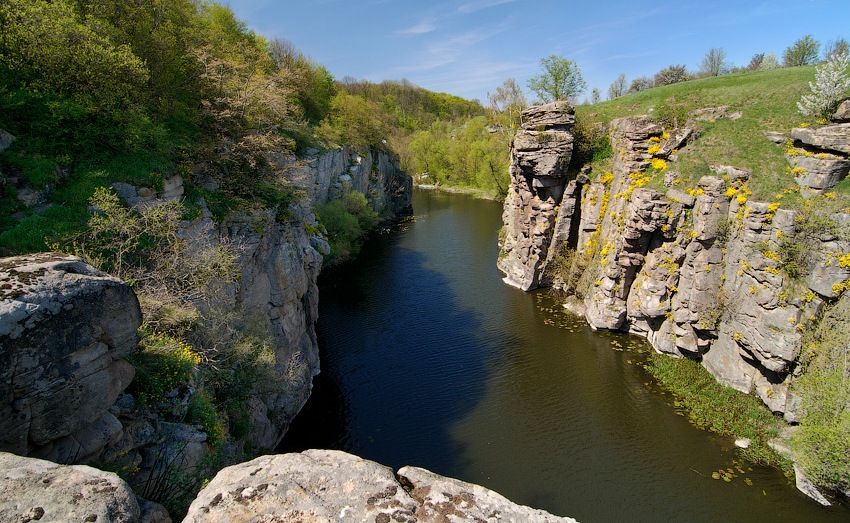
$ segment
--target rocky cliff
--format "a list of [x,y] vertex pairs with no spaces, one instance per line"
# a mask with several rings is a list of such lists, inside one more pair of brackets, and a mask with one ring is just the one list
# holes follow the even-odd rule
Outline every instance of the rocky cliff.
[[[573,150],[573,137],[570,131],[575,121],[573,108],[567,102],[554,102],[549,104],[530,108],[522,113],[523,126],[514,139],[511,154],[510,174],[511,182],[505,201],[503,218],[505,233],[498,264],[499,269],[506,275],[505,281],[526,291],[537,287],[551,253],[550,245],[555,234],[560,205],[566,190],[568,199],[573,195],[567,187],[567,170]],[[563,239],[565,222],[561,221],[557,235]]]
[[[138,299],[130,287],[72,256],[48,253],[0,260],[0,393],[0,450],[67,463],[112,463],[133,472],[134,484],[147,485],[168,467],[191,472],[207,450],[207,435],[197,427],[180,422],[198,385],[194,382],[168,393],[175,414],[165,419],[124,392],[134,377],[134,369],[124,358],[135,351],[142,316]],[[317,280],[328,245],[312,209],[312,202],[337,197],[347,190],[361,190],[368,196],[370,205],[390,221],[410,212],[411,182],[399,169],[397,159],[385,153],[358,154],[344,149],[300,160],[287,158],[277,173],[306,189],[304,196],[283,209],[258,209],[233,212],[216,222],[202,201],[193,202],[202,209],[198,218],[180,223],[178,231],[186,256],[201,255],[212,247],[225,247],[235,254],[237,277],[218,284],[206,299],[187,298],[187,307],[238,326],[251,325],[256,332],[270,333],[274,355],[273,376],[256,385],[240,405],[248,420],[243,442],[255,449],[274,449],[311,392],[312,379],[320,370],[315,324],[318,314]],[[184,198],[183,180],[178,176],[166,180],[161,190],[115,182],[113,188],[127,205],[141,209]]]
[[[690,129],[668,129],[644,116],[614,120],[609,127],[614,158],[611,172],[597,174],[596,181],[563,175],[563,168],[551,169],[564,160],[564,149],[535,143],[535,165],[523,168],[529,150],[527,134],[518,134],[512,155],[512,185],[504,214],[506,233],[499,264],[508,282],[525,289],[552,282],[581,298],[584,314],[593,328],[628,331],[646,336],[656,351],[698,359],[719,381],[744,392],[754,390],[769,407],[794,422],[798,398],[788,389],[795,376],[803,331],[816,318],[822,305],[843,292],[850,277],[850,244],[840,232],[850,225],[849,214],[831,213],[823,217],[830,226],[811,231],[794,211],[781,208],[782,193],[772,203],[749,200],[748,171],[730,166],[712,166],[715,175],[702,176],[695,189],[679,190],[675,173],[666,172],[668,158],[691,137]],[[795,144],[787,149],[789,165],[804,193],[826,192],[847,174],[850,133],[843,123],[812,129],[796,129],[790,134]],[[803,245],[807,254],[794,279],[785,269],[790,244]],[[663,176],[664,189],[652,189],[645,185]],[[558,125],[568,125],[572,118],[564,107]],[[528,123],[544,108],[535,108],[526,113]]]
[[122,358],[135,349],[141,313],[135,294],[128,285],[95,269],[73,256],[45,253],[0,260],[0,449],[23,455],[34,455],[57,461],[87,460],[92,458],[105,446],[120,437],[122,425],[109,409],[134,377],[134,368]]
[[346,147],[320,153],[314,151],[302,158],[287,157],[281,162],[293,183],[305,189],[311,200],[318,203],[325,203],[330,200],[341,197],[345,191],[355,190],[365,195],[373,209],[390,221],[412,214],[412,179],[400,170],[398,157],[384,151],[372,149],[361,151]]

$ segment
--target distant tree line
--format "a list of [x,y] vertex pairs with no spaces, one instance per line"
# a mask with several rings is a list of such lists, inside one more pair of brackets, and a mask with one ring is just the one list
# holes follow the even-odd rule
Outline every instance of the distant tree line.
[[833,56],[848,52],[850,46],[844,37],[829,42],[823,46],[809,34],[796,41],[784,50],[781,61],[772,53],[755,53],[747,65],[742,67],[734,67],[727,59],[726,51],[722,48],[711,48],[702,59],[698,71],[690,73],[684,64],[671,65],[659,71],[652,76],[644,76],[636,78],[629,82],[624,74],[620,74],[608,88],[608,99],[611,100],[624,95],[642,91],[647,89],[671,84],[693,79],[746,71],[767,70],[782,67],[792,67],[810,65],[828,60]]

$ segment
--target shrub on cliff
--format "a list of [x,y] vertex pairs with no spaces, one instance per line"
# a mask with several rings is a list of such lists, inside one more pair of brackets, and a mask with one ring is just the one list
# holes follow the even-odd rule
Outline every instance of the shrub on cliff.
[[815,81],[809,82],[810,94],[803,95],[797,105],[798,109],[801,114],[827,120],[831,118],[841,100],[850,90],[850,55],[846,52],[831,54],[827,61],[816,68]]
[[361,193],[351,190],[338,199],[333,200],[315,207],[316,213],[327,231],[331,251],[326,260],[326,264],[335,265],[350,260],[358,254],[369,232],[378,225],[379,217],[377,212],[370,208],[366,197]]
[[820,486],[833,490],[846,489],[850,482],[850,300],[846,295],[824,313],[817,327],[806,335],[803,346],[804,372],[798,381],[797,390],[801,397],[801,410],[804,414],[799,432],[792,442],[801,457],[800,462],[808,477]]

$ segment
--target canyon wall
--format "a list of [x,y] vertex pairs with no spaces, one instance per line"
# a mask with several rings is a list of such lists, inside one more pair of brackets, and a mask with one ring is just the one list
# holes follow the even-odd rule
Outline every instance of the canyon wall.
[[[206,450],[206,435],[191,425],[167,422],[143,408],[125,390],[133,378],[133,367],[122,358],[134,351],[142,318],[138,300],[130,287],[71,256],[48,253],[3,259],[0,270],[0,361],[5,385],[0,386],[0,407],[4,415],[0,425],[0,450],[66,463],[115,462],[137,471],[140,482],[164,462],[179,456],[187,470],[193,468]],[[236,326],[250,324],[259,332],[268,332],[274,342],[275,372],[269,383],[256,384],[254,393],[242,403],[250,428],[243,441],[256,449],[274,449],[311,392],[312,379],[320,370],[315,324],[318,314],[318,275],[329,248],[320,225],[312,211],[312,204],[337,197],[347,190],[360,190],[387,222],[411,213],[411,180],[398,168],[398,159],[384,152],[357,153],[343,148],[301,159],[288,157],[279,163],[278,175],[303,188],[303,195],[285,209],[256,209],[231,212],[216,222],[203,201],[194,202],[201,210],[196,219],[181,222],[178,233],[184,242],[186,256],[224,245],[235,254],[238,277],[218,285],[211,299],[191,304]],[[117,182],[112,187],[127,204],[138,208],[184,198],[183,180],[178,176],[166,180],[161,191]],[[194,390],[192,384],[186,392],[171,399],[177,409],[185,409]]]
[[[692,190],[678,190],[678,175],[667,171],[667,160],[692,137],[690,128],[667,129],[644,116],[611,121],[610,136],[614,157],[611,171],[597,174],[592,182],[583,174],[553,176],[550,166],[564,159],[559,148],[541,151],[548,159],[535,161],[545,167],[538,175],[559,185],[553,187],[535,182],[537,173],[523,170],[528,138],[517,135],[511,165],[512,185],[503,216],[506,232],[498,265],[508,282],[526,290],[550,283],[581,299],[579,308],[593,328],[627,331],[645,336],[658,352],[698,359],[720,382],[745,392],[754,391],[774,411],[795,422],[798,399],[790,390],[801,349],[802,332],[816,320],[822,306],[842,293],[850,276],[850,244],[828,227],[811,234],[801,230],[797,212],[781,208],[782,193],[772,203],[749,200],[748,171],[731,166],[711,166],[715,174],[703,176]],[[795,148],[788,149],[788,161],[804,194],[826,192],[847,174],[847,149],[850,139],[846,123],[814,129],[794,129]],[[788,242],[800,240],[805,235],[806,262],[797,278],[791,278],[783,268]],[[844,231],[850,224],[849,214],[831,213],[824,217]],[[664,189],[645,187],[654,176],[664,172]],[[568,125],[572,118],[564,107],[559,125]],[[532,121],[539,108],[531,108],[525,121]]]

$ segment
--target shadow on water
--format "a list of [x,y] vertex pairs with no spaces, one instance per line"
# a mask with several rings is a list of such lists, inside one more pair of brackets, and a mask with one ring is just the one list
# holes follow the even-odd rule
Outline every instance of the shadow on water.
[[[483,375],[485,355],[478,350],[486,345],[479,337],[481,323],[475,312],[459,304],[449,278],[429,268],[427,255],[404,245],[411,223],[390,234],[371,238],[356,264],[325,272],[320,279],[321,299],[317,327],[323,371],[315,380],[313,394],[277,450],[283,452],[299,451],[308,448],[331,448],[348,451],[395,468],[411,464],[450,474],[460,469],[461,447],[448,435],[448,429],[474,406],[483,389],[482,380],[471,380],[466,377]],[[449,210],[451,201],[434,199],[419,216]]]
[[278,450],[293,451],[319,447],[346,450],[395,468],[410,464],[489,487],[514,501],[584,521],[847,521],[848,511],[842,508],[823,509],[806,499],[776,470],[741,464],[745,472],[730,483],[711,479],[711,472],[736,466],[733,441],[693,428],[641,366],[649,349],[643,340],[621,334],[592,332],[583,320],[565,313],[559,302],[545,291],[525,293],[504,285],[495,266],[501,205],[460,196],[418,192],[413,199],[417,218],[391,234],[372,238],[357,263],[322,275],[318,332],[323,369],[311,398]]

